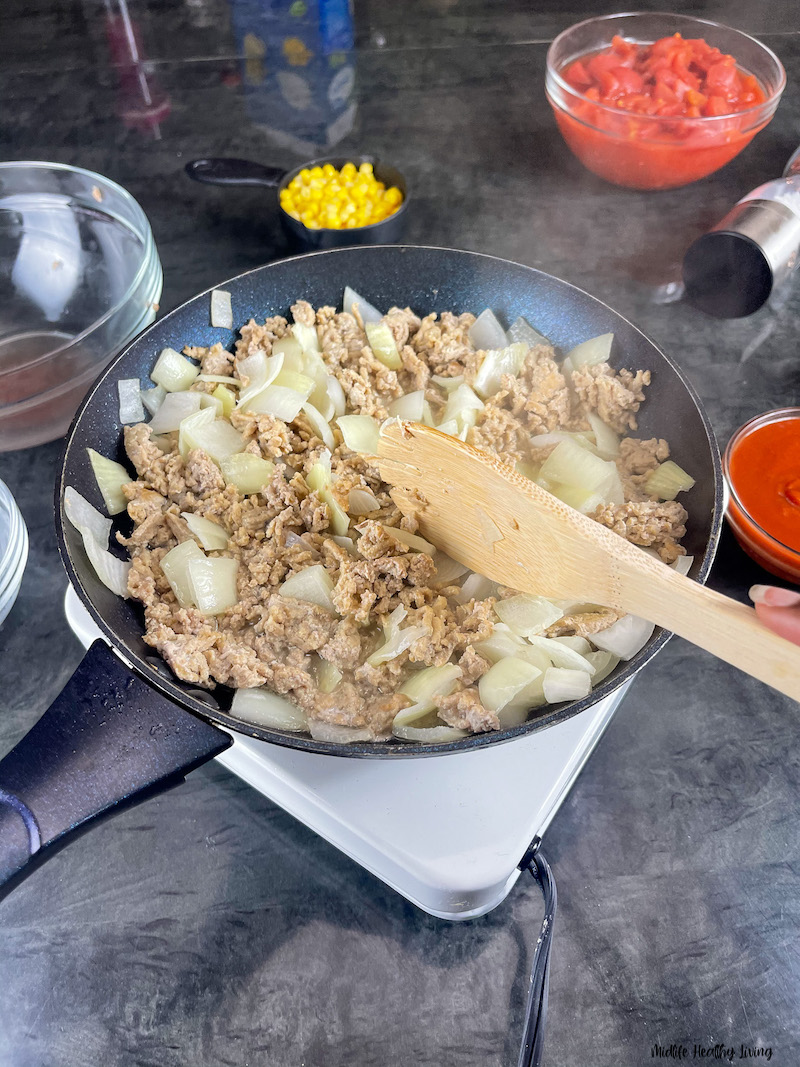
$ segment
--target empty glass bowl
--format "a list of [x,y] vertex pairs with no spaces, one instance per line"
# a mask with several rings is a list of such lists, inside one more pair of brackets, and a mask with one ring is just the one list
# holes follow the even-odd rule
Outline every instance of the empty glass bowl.
[[164,278],[148,219],[128,191],[101,175],[66,165],[36,162],[0,163],[0,451],[25,448],[54,439],[65,434],[76,408],[101,370],[131,339],[154,320]]
[[6,485],[0,480],[0,626],[2,624],[14,604],[20,587],[28,553],[28,536],[26,527],[12,494]]

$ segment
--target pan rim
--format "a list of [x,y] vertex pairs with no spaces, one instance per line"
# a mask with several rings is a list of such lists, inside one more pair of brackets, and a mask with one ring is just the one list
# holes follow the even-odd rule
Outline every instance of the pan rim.
[[139,334],[102,371],[80,405],[64,441],[55,488],[55,525],[59,554],[74,590],[112,647],[135,672],[161,694],[188,711],[226,730],[289,748],[319,754],[353,758],[415,759],[483,749],[543,730],[582,713],[626,684],[660,651],[672,635],[658,628],[649,642],[615,677],[611,676],[582,700],[571,702],[506,730],[476,734],[445,744],[412,744],[394,740],[345,744],[317,741],[308,735],[281,733],[246,723],[219,709],[210,707],[179,687],[184,684],[165,676],[126,645],[94,605],[73,564],[66,539],[63,499],[66,482],[66,460],[76,431],[99,389],[111,378],[130,350],[153,330],[209,296],[212,291],[269,271],[285,263],[338,254],[370,256],[391,250],[401,256],[405,250],[422,253],[448,253],[516,268],[558,283],[583,298],[588,298],[643,338],[673,370],[692,401],[705,431],[713,470],[714,490],[710,532],[696,579],[702,583],[706,581],[719,544],[724,512],[722,464],[713,428],[698,393],[677,364],[652,338],[605,302],[561,278],[522,263],[485,253],[439,246],[400,244],[321,249],[271,262],[233,276],[210,287],[180,304]]

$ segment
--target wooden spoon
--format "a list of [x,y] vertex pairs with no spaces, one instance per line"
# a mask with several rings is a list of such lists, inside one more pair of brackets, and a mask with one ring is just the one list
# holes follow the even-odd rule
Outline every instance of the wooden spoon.
[[392,420],[384,424],[378,444],[380,475],[393,487],[391,495],[403,512],[417,517],[423,536],[455,559],[488,578],[528,594],[595,603],[640,616],[671,631],[796,700],[800,700],[800,648],[770,631],[759,621],[754,610],[685,577],[606,528],[566,505],[499,459],[425,425]]

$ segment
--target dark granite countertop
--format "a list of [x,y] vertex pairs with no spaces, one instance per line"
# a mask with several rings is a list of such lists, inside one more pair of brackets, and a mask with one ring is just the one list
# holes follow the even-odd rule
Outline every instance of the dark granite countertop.
[[[117,816],[64,850],[0,904],[0,1064],[10,1067],[221,1067],[516,1063],[529,956],[542,908],[533,882],[523,880],[495,912],[461,925],[422,913],[217,764],[196,771],[183,786]],[[675,638],[637,680],[545,837],[561,895],[552,972],[546,1062],[552,1067],[626,1067],[654,1061],[652,1046],[683,1046],[769,1047],[779,1067],[800,1063],[800,717],[795,704]],[[389,156],[410,178],[415,196],[407,240],[479,250],[545,269],[595,294],[635,322],[681,364],[704,400],[720,442],[752,414],[799,399],[800,287],[784,291],[751,318],[720,323],[665,297],[690,239],[719,219],[742,194],[779,173],[800,138],[800,11],[788,0],[667,5],[762,34],[787,67],[788,87],[773,123],[726,169],[686,189],[657,193],[632,192],[603,183],[573,160],[555,129],[542,89],[546,43],[561,27],[606,7],[511,0],[356,0],[352,128],[336,145],[343,153],[368,150]],[[135,129],[110,62],[101,0],[6,0],[0,11],[0,157],[70,162],[104,173],[129,188],[151,218],[165,273],[162,312],[227,276],[287,254],[271,195],[257,190],[224,191],[191,185],[182,174],[184,162],[200,155],[240,155],[286,166],[299,162],[314,130],[298,131],[266,92],[244,93],[243,33],[258,4],[247,0],[128,0],[155,94],[166,100],[157,124]],[[0,475],[14,491],[31,533],[31,553],[19,600],[0,633],[0,752],[8,751],[46,708],[83,655],[61,610],[66,580],[56,552],[51,499],[61,445],[56,442],[25,452],[0,454]],[[743,599],[751,582],[769,580],[725,534],[710,584]],[[250,72],[257,80],[259,56],[249,47]]]

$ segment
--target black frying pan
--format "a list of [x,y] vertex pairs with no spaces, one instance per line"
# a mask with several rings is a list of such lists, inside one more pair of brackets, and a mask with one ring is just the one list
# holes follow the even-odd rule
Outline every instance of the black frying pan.
[[[118,418],[117,379],[138,377],[145,382],[161,348],[234,343],[235,333],[209,326],[209,294],[204,292],[143,332],[104,372],[83,403],[69,433],[56,492],[56,532],[63,561],[77,593],[108,640],[129,666],[98,640],[87,653],[74,677],[37,725],[0,764],[0,884],[16,879],[93,819],[171,785],[231,744],[230,730],[274,743],[328,755],[390,759],[457,753],[504,742],[568,719],[605,697],[630,678],[662,647],[669,635],[659,630],[631,661],[622,665],[586,699],[551,708],[511,730],[472,736],[445,745],[414,745],[397,741],[337,745],[242,723],[229,715],[232,691],[222,687],[208,693],[179,681],[143,641],[142,613],[134,602],[120,599],[100,584],[86,558],[79,536],[63,516],[64,487],[71,485],[102,510],[103,505],[86,453],[87,445],[126,463]],[[613,330],[616,338],[613,364],[653,371],[653,382],[640,418],[640,437],[665,436],[672,446],[674,459],[697,479],[684,501],[690,516],[685,548],[696,557],[691,576],[704,581],[717,545],[723,510],[721,467],[711,428],[695,393],[676,365],[636,328],[601,302],[564,282],[527,267],[483,255],[445,249],[394,246],[353,248],[315,253],[267,265],[227,282],[236,324],[284,313],[300,297],[315,305],[339,305],[345,283],[379,308],[408,305],[418,312],[495,310],[508,325],[520,314],[564,350],[592,336]]]

